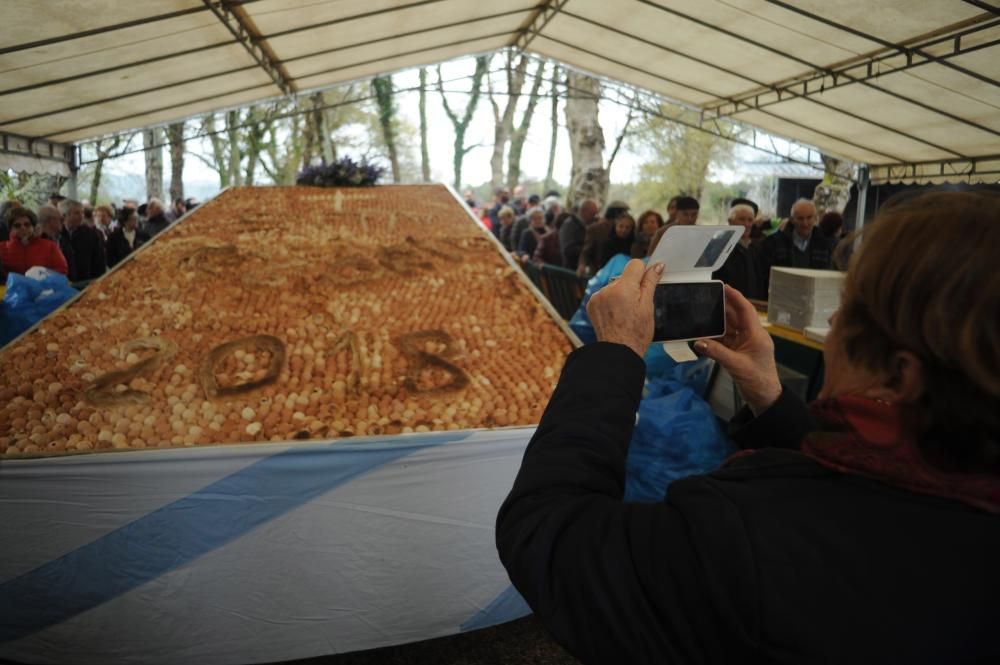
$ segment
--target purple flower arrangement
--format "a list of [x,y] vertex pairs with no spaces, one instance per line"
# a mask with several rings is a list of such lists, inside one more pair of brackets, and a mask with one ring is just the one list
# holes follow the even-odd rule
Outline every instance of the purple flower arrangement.
[[366,161],[358,163],[348,157],[343,157],[326,164],[310,165],[298,173],[296,179],[296,184],[324,187],[362,187],[375,185],[384,172],[384,168],[377,166]]

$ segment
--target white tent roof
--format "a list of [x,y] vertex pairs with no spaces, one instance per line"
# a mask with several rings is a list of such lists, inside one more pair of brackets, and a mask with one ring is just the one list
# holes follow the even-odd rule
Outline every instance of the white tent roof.
[[726,117],[814,146],[827,153],[871,165],[873,180],[999,180],[1000,166],[1000,0],[719,0],[470,0],[142,0],[5,0],[0,57],[0,132],[67,143],[127,129],[157,124],[289,93],[321,88],[377,74],[514,45],[592,73],[642,87],[701,110],[705,121]]

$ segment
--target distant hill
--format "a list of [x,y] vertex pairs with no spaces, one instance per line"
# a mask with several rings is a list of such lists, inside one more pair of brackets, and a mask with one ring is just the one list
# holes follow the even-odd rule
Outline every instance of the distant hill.
[[[97,203],[108,203],[112,202],[119,204],[124,199],[133,199],[144,201],[146,197],[146,189],[144,175],[136,173],[115,173],[106,171],[102,176]],[[218,181],[203,179],[191,180],[185,179],[184,186],[185,197],[194,197],[203,201],[217,194],[219,190]],[[80,181],[78,190],[81,197],[88,197],[90,189],[90,180],[85,175]]]

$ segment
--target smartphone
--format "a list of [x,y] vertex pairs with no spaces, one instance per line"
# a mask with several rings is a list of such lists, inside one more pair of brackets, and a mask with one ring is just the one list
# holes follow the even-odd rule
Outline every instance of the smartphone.
[[720,281],[715,280],[702,282],[660,283],[654,289],[654,341],[685,341],[697,339],[722,337],[725,333],[725,305],[724,284]]

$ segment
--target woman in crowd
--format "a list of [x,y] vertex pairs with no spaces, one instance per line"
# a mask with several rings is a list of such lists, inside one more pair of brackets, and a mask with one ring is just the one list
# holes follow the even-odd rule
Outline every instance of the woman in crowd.
[[149,237],[138,228],[138,216],[136,210],[129,208],[123,208],[120,215],[120,222],[118,228],[114,230],[108,238],[107,247],[108,266],[112,267],[118,263],[147,241]]
[[530,209],[526,214],[529,225],[527,230],[522,234],[517,252],[518,256],[527,259],[531,259],[538,245],[539,240],[548,230],[545,223],[545,211],[540,205]]
[[559,232],[566,219],[572,217],[572,213],[565,211],[561,211],[556,217],[546,233],[539,238],[538,243],[532,258],[537,263],[553,265],[563,267]]
[[1000,663],[1000,644],[995,635],[1000,569],[1000,276],[993,257],[1000,242],[1000,199],[983,194],[934,192],[882,210],[851,260],[840,305],[824,348],[825,376],[820,398],[808,408],[780,385],[771,341],[750,302],[727,287],[727,334],[723,339],[697,342],[695,348],[727,369],[749,407],[734,420],[734,438],[744,449],[712,474],[675,481],[662,504],[622,503],[627,449],[643,387],[643,356],[653,335],[652,293],[663,268],[632,261],[621,278],[592,297],[588,309],[600,342],[572,352],[497,521],[497,544],[512,581],[554,636],[584,663]]
[[68,266],[65,258],[55,242],[38,236],[36,232],[38,221],[36,215],[30,209],[19,207],[11,207],[8,212],[7,224],[10,236],[9,240],[0,244],[0,263],[4,271],[23,274],[33,267],[38,266],[50,269],[64,275],[68,274]]
[[634,258],[642,258],[648,256],[649,245],[652,238],[658,229],[662,227],[664,223],[662,216],[654,210],[650,209],[640,215],[637,222],[636,237],[631,249],[631,256]]
[[623,213],[616,217],[613,227],[599,254],[601,258],[601,269],[612,258],[619,254],[630,255],[635,239],[635,220],[627,213]]

